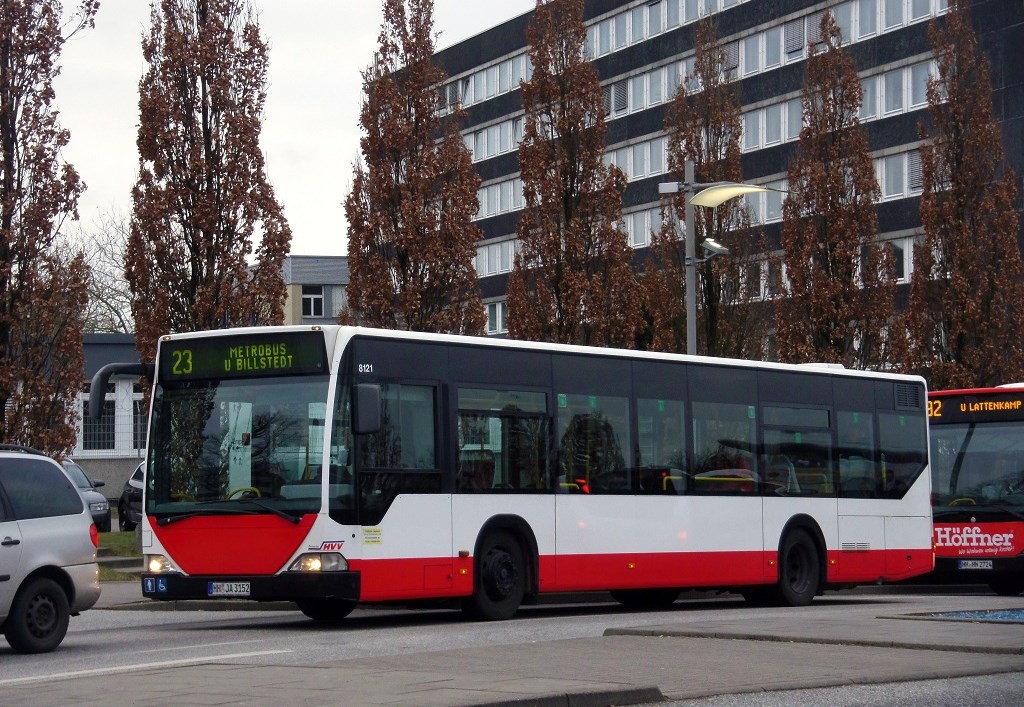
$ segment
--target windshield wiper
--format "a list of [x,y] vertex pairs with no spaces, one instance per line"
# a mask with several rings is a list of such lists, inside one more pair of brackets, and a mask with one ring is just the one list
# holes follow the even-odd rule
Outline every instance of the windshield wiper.
[[[207,508],[158,519],[157,524],[163,526],[187,518],[204,515],[220,515],[225,514],[232,515],[253,515],[259,511],[233,508]],[[300,524],[301,517],[286,512],[255,499],[239,499],[230,501],[218,500],[200,501],[199,504],[225,503],[245,503],[253,505],[270,512],[294,524]]]
[[177,515],[164,517],[157,520],[157,525],[164,526],[188,518],[199,516],[208,515],[233,514],[238,515],[254,515],[256,511],[243,510],[239,509],[205,509],[186,512]]
[[269,511],[274,514],[294,524],[299,524],[302,517],[291,514],[255,499],[249,498],[243,498],[238,500],[235,502],[252,504]]

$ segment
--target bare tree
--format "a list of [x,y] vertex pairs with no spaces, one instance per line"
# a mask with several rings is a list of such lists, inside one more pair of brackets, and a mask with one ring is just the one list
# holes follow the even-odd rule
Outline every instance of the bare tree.
[[126,276],[131,290],[137,347],[144,362],[154,359],[157,337],[169,332],[281,323],[286,290],[280,269],[290,246],[291,232],[264,171],[264,157],[259,144],[265,95],[268,50],[250,6],[245,0],[165,0],[151,8],[151,31],[142,44],[148,68],[140,83],[139,176],[133,192],[133,211],[126,260]]
[[130,217],[111,209],[101,213],[99,217],[91,226],[85,227],[80,225],[70,240],[72,247],[83,252],[89,272],[88,285],[88,302],[84,315],[84,330],[89,333],[134,333],[134,326],[131,310],[131,294],[124,272],[125,257],[130,233]]
[[[62,160],[60,152],[71,136],[58,124],[52,81],[59,71],[57,60],[66,37],[62,36],[60,3],[55,0],[4,0],[0,9],[0,442],[29,444],[56,455],[67,454],[76,442],[77,400],[83,369],[82,330],[86,270],[82,256],[61,250],[61,233],[69,220],[77,219],[77,201],[85,187],[74,168]],[[95,0],[85,0],[77,6],[64,30],[70,35],[92,25],[98,4]]]

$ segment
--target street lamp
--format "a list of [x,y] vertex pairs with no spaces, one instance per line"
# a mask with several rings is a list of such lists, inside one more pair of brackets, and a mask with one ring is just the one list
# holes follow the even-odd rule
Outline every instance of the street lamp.
[[[668,182],[659,184],[659,195],[682,193],[686,195],[684,215],[686,228],[685,239],[686,317],[687,335],[687,353],[693,355],[697,354],[696,337],[696,265],[698,261],[696,257],[696,231],[693,205],[709,208],[715,208],[729,199],[746,194],[769,191],[766,187],[729,182],[695,183],[694,162],[687,160],[684,167],[685,182]],[[728,253],[728,249],[713,240],[706,239],[702,245],[709,251],[711,257],[715,255]]]

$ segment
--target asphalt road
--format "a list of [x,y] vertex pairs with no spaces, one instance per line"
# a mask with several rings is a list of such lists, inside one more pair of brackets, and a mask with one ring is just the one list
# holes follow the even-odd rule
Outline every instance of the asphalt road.
[[1024,606],[1024,599],[971,594],[909,594],[905,590],[828,594],[804,609],[753,608],[733,596],[697,595],[661,612],[630,612],[613,603],[549,604],[524,608],[513,621],[493,623],[468,622],[456,611],[361,608],[336,627],[317,626],[295,611],[167,611],[152,603],[133,606],[129,591],[123,604],[111,606],[112,587],[103,606],[73,619],[66,641],[54,654],[21,657],[0,646],[0,703],[7,705],[99,704],[326,704],[479,705],[488,704],[585,705],[636,704],[669,698],[657,704],[734,705],[1008,705],[1021,704],[1024,684],[1024,625],[924,620],[929,613],[956,610],[1002,610]]

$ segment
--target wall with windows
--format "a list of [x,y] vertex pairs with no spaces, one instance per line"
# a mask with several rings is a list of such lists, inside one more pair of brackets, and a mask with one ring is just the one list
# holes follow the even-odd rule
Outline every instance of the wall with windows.
[[347,287],[349,279],[348,260],[347,256],[315,256],[291,255],[286,257],[282,270],[286,285],[285,324],[303,324],[336,323],[338,315],[347,307]]
[[[661,222],[657,183],[679,179],[668,172],[667,143],[663,127],[667,106],[681,82],[694,91],[701,88],[693,82],[693,22],[714,14],[726,54],[726,74],[738,81],[742,103],[743,180],[782,190],[802,125],[800,93],[810,49],[819,39],[821,12],[833,12],[860,75],[865,98],[859,117],[866,128],[881,189],[878,237],[897,253],[903,281],[909,280],[913,243],[922,235],[917,211],[921,188],[918,122],[926,116],[928,76],[936,71],[927,37],[928,22],[947,10],[947,0],[850,0],[838,3],[791,0],[780,4],[774,0],[588,0],[585,4],[586,50],[599,74],[604,89],[607,132],[606,164],[619,166],[629,179],[624,199],[623,227],[633,248],[646,248]],[[503,300],[508,269],[501,251],[496,256],[491,246],[511,240],[524,203],[515,155],[522,135],[523,110],[517,80],[529,78],[532,69],[526,56],[525,32],[530,12],[436,54],[452,78],[441,88],[445,109],[459,99],[469,110],[463,133],[483,180],[476,222],[485,236],[478,246],[477,264],[491,333],[504,332],[495,304]],[[1009,162],[1019,173],[1024,167],[1024,87],[1024,62],[993,61],[994,100],[1004,127],[1004,147]],[[1011,29],[1024,23],[1024,6],[1000,0],[976,0],[972,5],[984,46],[998,59],[1018,43]],[[777,191],[746,197],[753,222],[764,225],[769,242],[777,242],[782,214],[782,193]]]

